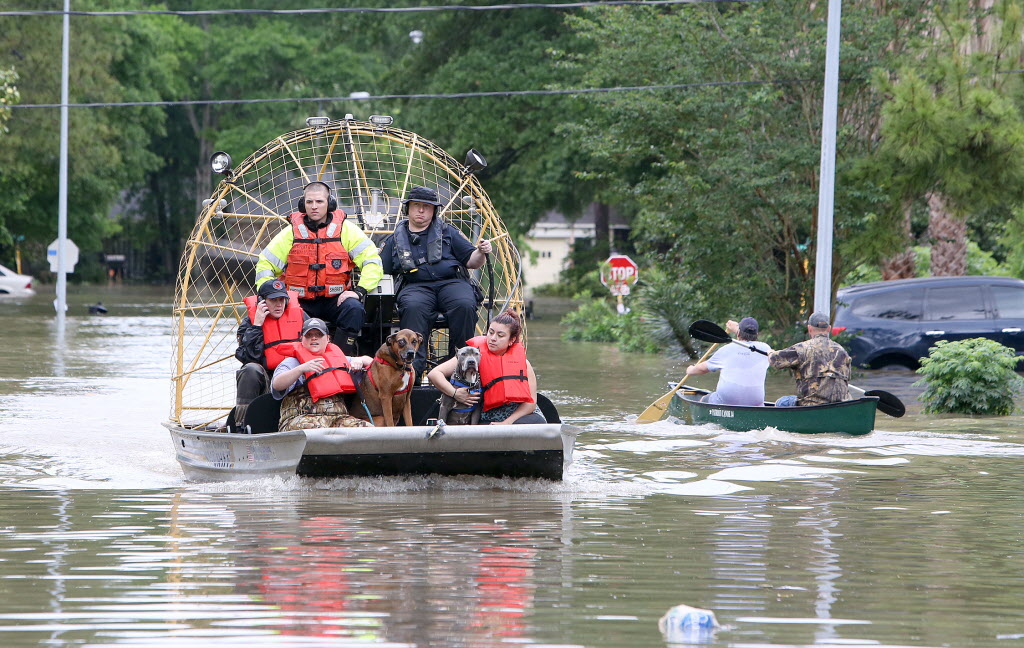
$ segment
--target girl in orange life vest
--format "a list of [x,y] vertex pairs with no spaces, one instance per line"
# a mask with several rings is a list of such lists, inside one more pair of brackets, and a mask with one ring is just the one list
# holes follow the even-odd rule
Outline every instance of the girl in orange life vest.
[[[520,341],[521,325],[518,315],[514,311],[508,310],[491,319],[486,335],[472,338],[467,343],[481,350],[481,363],[480,370],[484,401],[481,422],[493,424],[542,424],[546,422],[537,405],[536,375]],[[451,396],[462,405],[469,406],[479,402],[479,395],[469,393],[467,388],[455,388],[449,381],[457,366],[458,358],[452,358],[429,371],[428,378],[432,384],[443,393]]]
[[328,343],[326,322],[318,318],[308,318],[302,326],[301,342],[284,345],[282,352],[288,355],[275,369],[271,384],[273,398],[282,400],[279,430],[333,427],[361,427],[369,424],[349,415],[345,395],[356,392],[348,370],[324,371],[333,367],[346,367],[353,370],[363,369],[372,362],[372,358],[365,356],[347,358],[336,345]]

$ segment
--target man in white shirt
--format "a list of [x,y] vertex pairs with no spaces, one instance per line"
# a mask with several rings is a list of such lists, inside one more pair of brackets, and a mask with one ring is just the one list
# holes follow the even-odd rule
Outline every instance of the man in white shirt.
[[764,382],[769,363],[767,356],[747,348],[752,345],[767,353],[772,350],[767,344],[757,341],[759,326],[757,320],[752,317],[745,317],[738,323],[731,320],[727,322],[726,330],[746,345],[728,344],[717,351],[708,361],[695,364],[687,368],[687,375],[699,375],[714,371],[721,371],[716,391],[708,395],[704,400],[708,403],[755,406],[763,406],[765,397]]

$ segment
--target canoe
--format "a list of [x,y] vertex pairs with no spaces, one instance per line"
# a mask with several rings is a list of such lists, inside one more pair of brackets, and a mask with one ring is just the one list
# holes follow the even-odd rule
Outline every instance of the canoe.
[[835,433],[858,435],[870,433],[874,427],[878,398],[873,396],[823,405],[778,408],[768,402],[762,407],[713,404],[706,403],[701,400],[708,392],[685,389],[676,392],[669,406],[668,414],[678,420],[691,420],[693,424],[714,423],[728,430],[745,431],[773,428],[782,431],[802,434]]

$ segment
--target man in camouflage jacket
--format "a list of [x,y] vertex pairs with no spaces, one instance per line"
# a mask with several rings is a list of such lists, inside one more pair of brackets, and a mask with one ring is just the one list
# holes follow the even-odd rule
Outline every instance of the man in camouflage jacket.
[[850,400],[849,383],[851,372],[851,359],[843,347],[829,338],[831,327],[828,316],[820,312],[815,312],[808,318],[807,329],[810,339],[781,350],[769,352],[769,364],[776,368],[790,368],[796,380],[796,396],[784,396],[777,401],[777,406],[814,405]]

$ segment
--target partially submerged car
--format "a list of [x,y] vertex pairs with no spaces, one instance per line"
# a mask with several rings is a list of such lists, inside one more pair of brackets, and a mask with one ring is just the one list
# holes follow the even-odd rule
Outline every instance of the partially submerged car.
[[30,297],[36,294],[32,286],[33,277],[20,274],[4,266],[0,265],[0,296]]
[[916,369],[931,347],[941,340],[953,341],[979,337],[991,339],[1015,350],[1019,359],[1024,360],[1024,281],[1015,278],[986,276],[924,278],[888,281],[851,286],[839,290],[833,332],[848,349],[856,366],[874,369],[895,365]]

